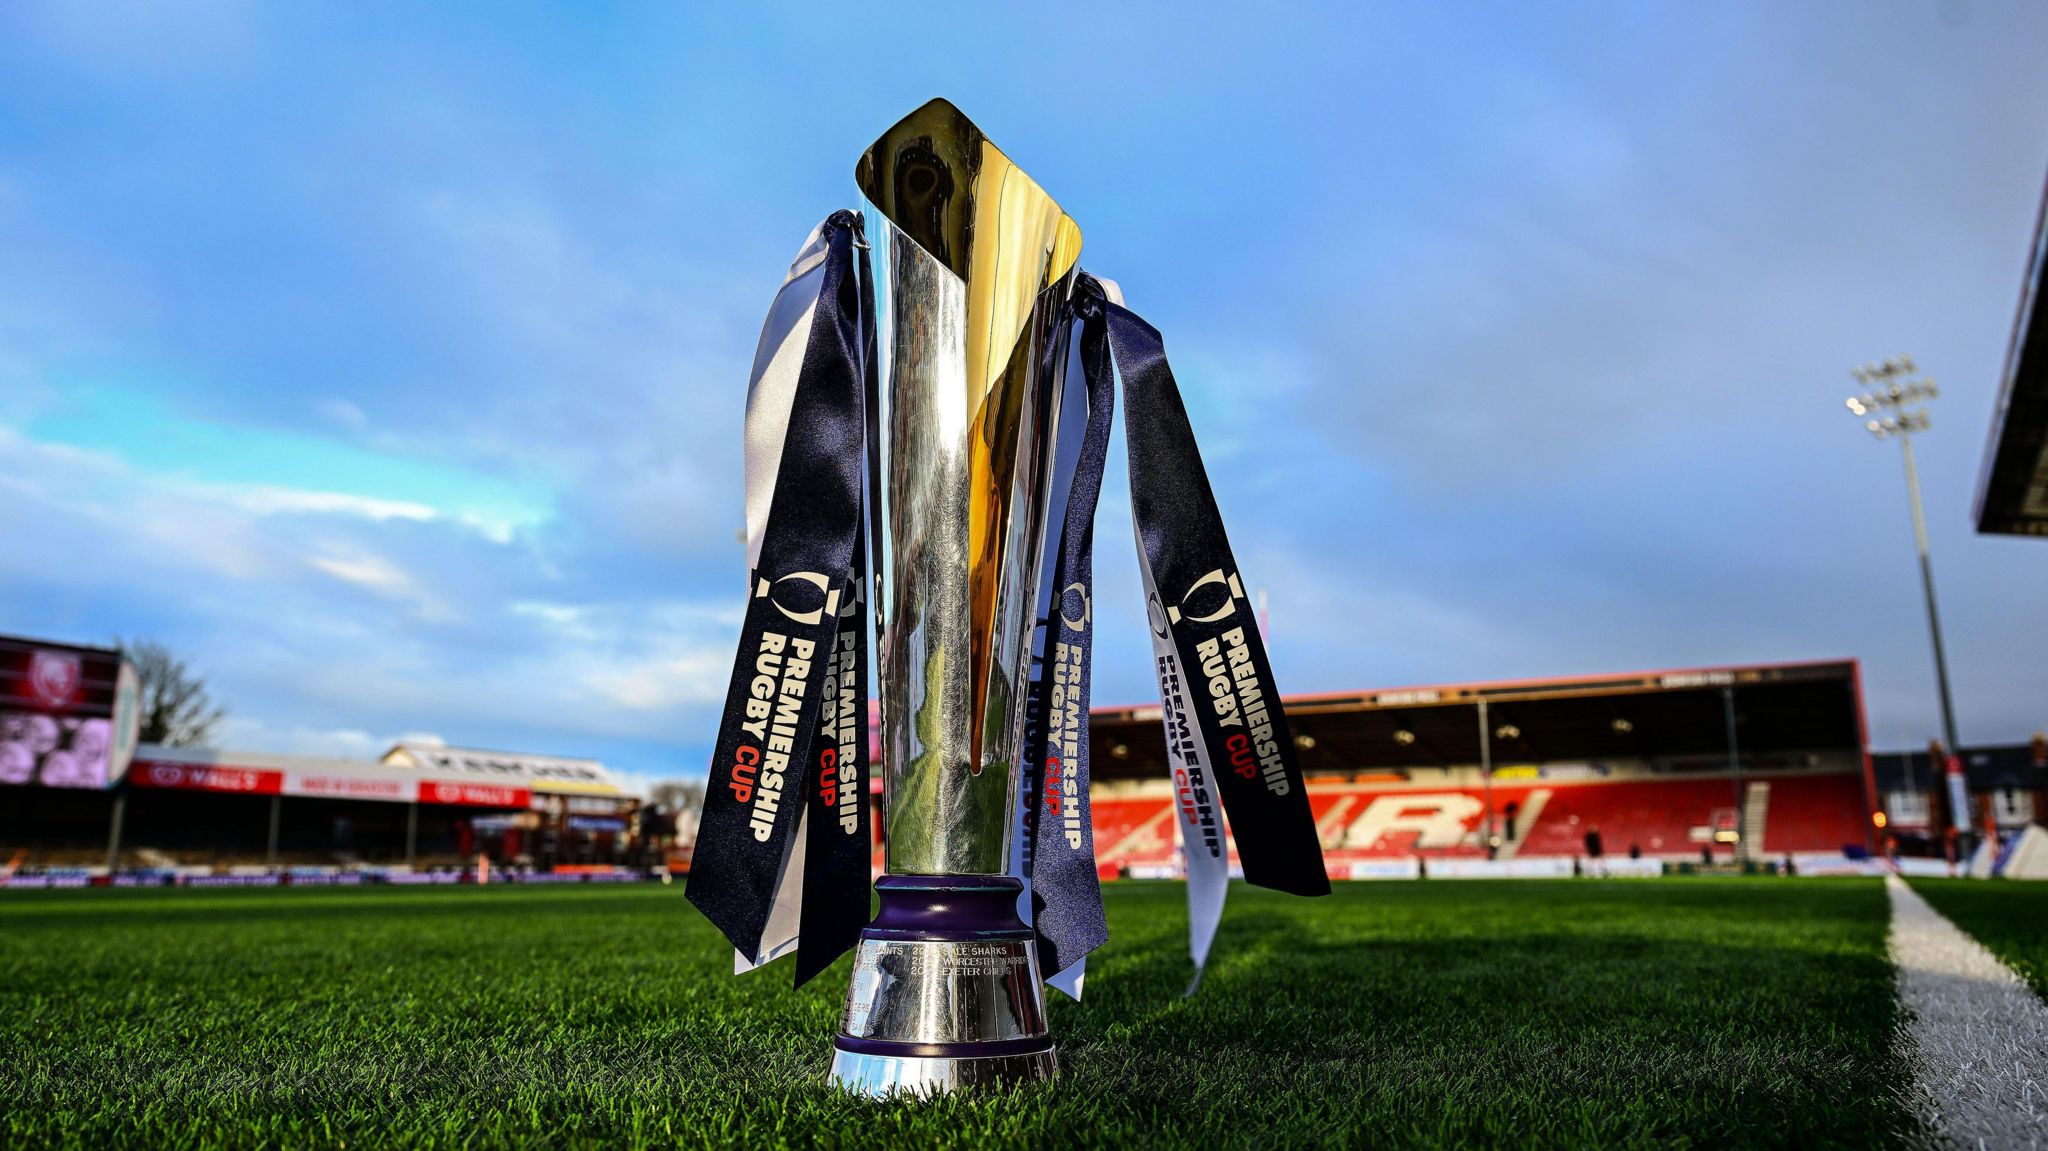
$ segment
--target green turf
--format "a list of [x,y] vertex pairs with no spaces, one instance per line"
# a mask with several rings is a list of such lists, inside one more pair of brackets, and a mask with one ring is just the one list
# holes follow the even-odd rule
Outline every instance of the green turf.
[[875,1103],[838,1096],[821,1085],[848,961],[799,993],[788,989],[786,967],[734,979],[728,951],[673,888],[0,892],[0,1146],[138,1147],[851,1146],[1785,1146],[1882,1145],[1912,1134],[1897,1094],[1905,1073],[1890,1044],[1897,1017],[1884,949],[1887,901],[1875,880],[1669,880],[1348,884],[1320,902],[1237,889],[1202,992],[1185,1002],[1184,892],[1178,885],[1122,883],[1107,891],[1114,942],[1095,958],[1085,1003],[1052,1006],[1065,1074],[1049,1087],[924,1104]]
[[1952,922],[1984,944],[2023,977],[2043,999],[2048,999],[2048,883],[1914,878],[1909,884]]

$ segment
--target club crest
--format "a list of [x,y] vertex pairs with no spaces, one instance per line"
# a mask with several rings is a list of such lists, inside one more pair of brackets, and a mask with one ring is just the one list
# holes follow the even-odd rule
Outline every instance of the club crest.
[[32,654],[29,672],[29,683],[32,694],[38,702],[51,709],[62,709],[72,703],[78,692],[82,678],[80,657],[71,654],[47,651],[37,651]]

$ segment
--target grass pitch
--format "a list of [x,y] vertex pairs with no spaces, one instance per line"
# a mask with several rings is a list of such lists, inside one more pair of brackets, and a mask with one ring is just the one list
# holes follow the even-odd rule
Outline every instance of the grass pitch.
[[1915,878],[1909,884],[1935,908],[2015,970],[2042,997],[2048,1000],[2048,883]]
[[1050,1086],[920,1104],[877,1103],[835,1095],[822,1084],[848,963],[792,992],[785,965],[734,979],[728,950],[675,887],[0,892],[0,1145],[93,1147],[918,1146],[1857,1146],[1890,1144],[1916,1134],[1903,1106],[1884,890],[1872,879],[1349,883],[1321,901],[1236,889],[1202,991],[1187,1001],[1183,888],[1126,882],[1107,889],[1113,941],[1092,963],[1085,1003],[1052,1003],[1064,1074]]

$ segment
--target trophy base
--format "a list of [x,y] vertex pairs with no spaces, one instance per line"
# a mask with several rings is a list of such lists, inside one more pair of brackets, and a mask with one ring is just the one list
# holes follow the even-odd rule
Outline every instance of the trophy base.
[[1042,1051],[1027,1054],[963,1057],[909,1056],[868,1054],[836,1049],[830,1075],[833,1085],[855,1093],[879,1098],[894,1095],[929,1096],[977,1086],[998,1086],[1050,1079],[1057,1073],[1056,1051],[1049,1047]]
[[876,882],[881,910],[862,934],[855,955],[852,983],[836,1046],[830,1081],[847,1090],[871,1096],[936,1094],[963,1088],[1043,1080],[1056,1073],[1057,1061],[1047,1029],[1034,937],[1016,913],[1021,881],[1005,876],[887,876]]

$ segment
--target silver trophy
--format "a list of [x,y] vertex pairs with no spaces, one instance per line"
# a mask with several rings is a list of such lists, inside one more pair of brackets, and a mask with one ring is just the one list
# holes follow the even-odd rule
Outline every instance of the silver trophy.
[[879,572],[875,581],[886,873],[877,883],[880,913],[861,935],[831,1074],[835,1083],[866,1094],[929,1093],[967,1085],[1047,1078],[1056,1071],[1032,932],[1020,919],[1011,848],[1053,484],[1066,356],[1046,355],[1060,335],[1059,311],[1074,283],[1081,239],[1077,226],[1043,190],[947,101],[934,99],[888,130],[860,159],[856,179],[871,208],[865,233],[873,246],[881,384],[869,434],[871,503]]

